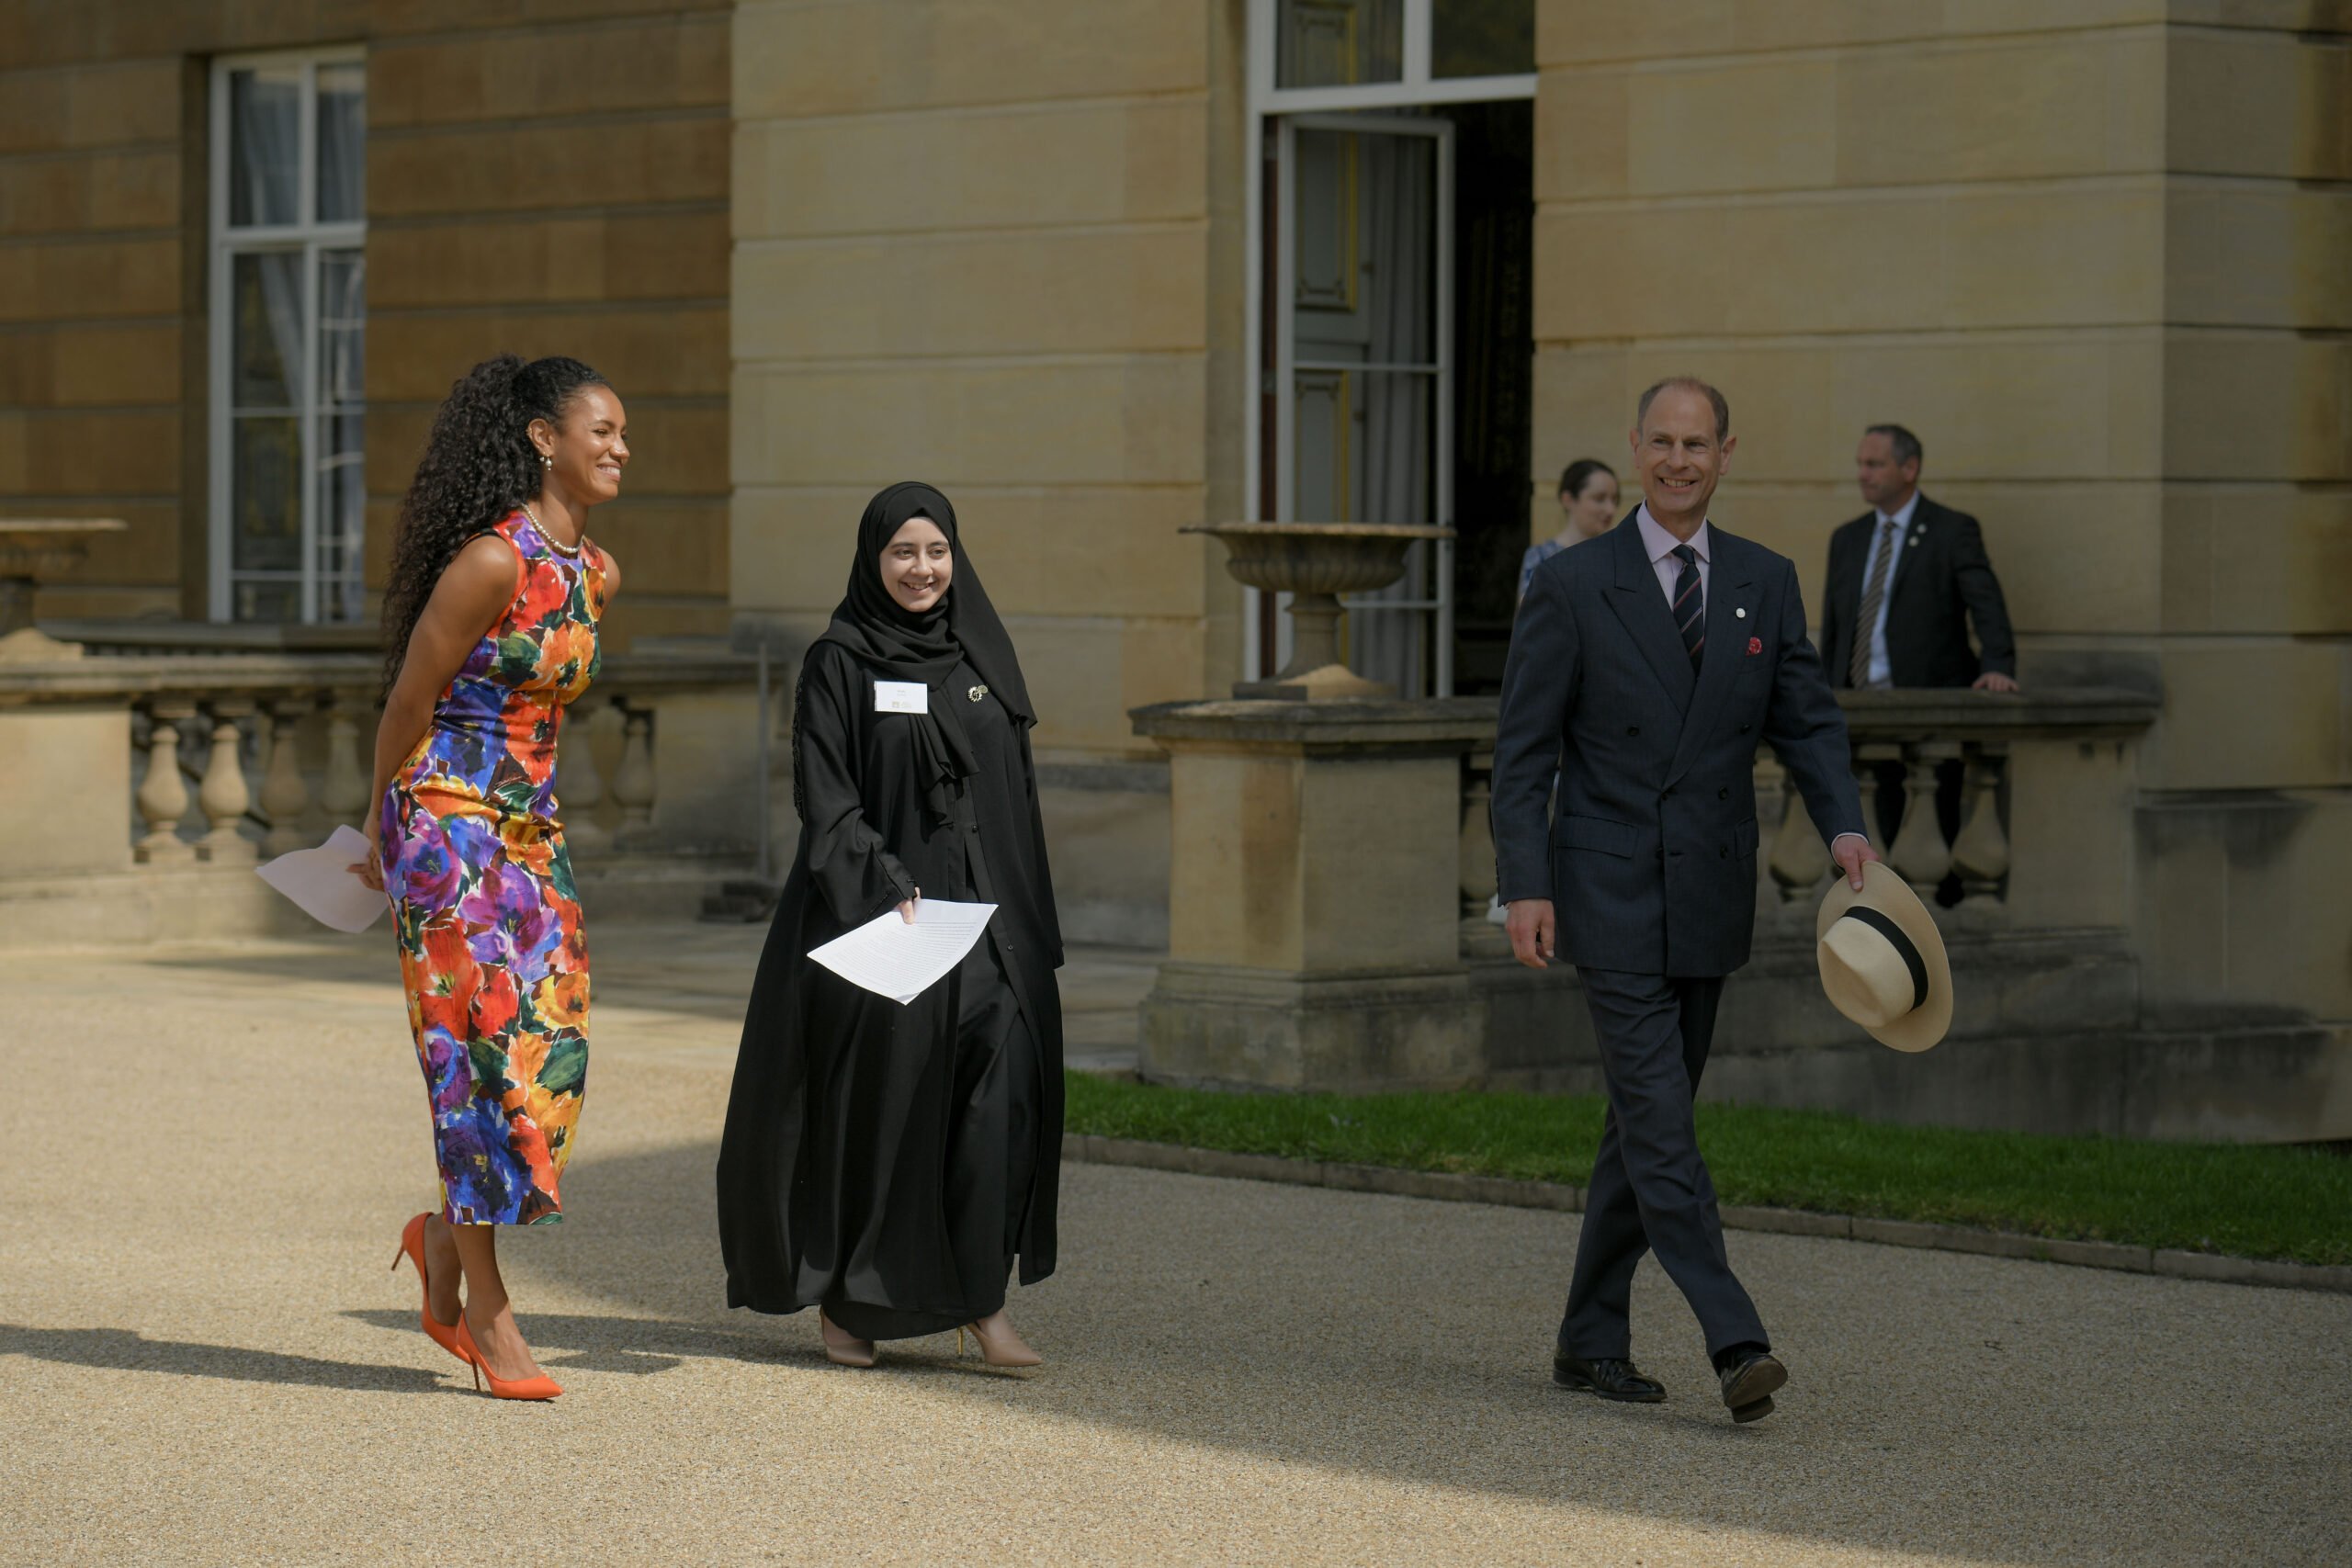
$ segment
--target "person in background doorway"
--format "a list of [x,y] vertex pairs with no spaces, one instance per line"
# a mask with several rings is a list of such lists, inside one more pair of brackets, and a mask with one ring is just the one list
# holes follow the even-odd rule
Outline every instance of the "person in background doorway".
[[[1564,522],[1559,533],[1531,547],[1523,555],[1515,603],[1523,604],[1532,575],[1543,563],[1575,545],[1598,537],[1614,525],[1620,491],[1614,471],[1598,459],[1586,458],[1574,461],[1563,471],[1557,493]],[[1486,919],[1499,927],[1507,922],[1507,911],[1498,896],[1491,897]]]
[[1517,601],[1523,601],[1534,571],[1543,562],[1574,546],[1605,533],[1615,524],[1620,489],[1611,468],[1596,459],[1587,458],[1573,462],[1562,472],[1557,497],[1563,518],[1560,532],[1530,547],[1523,556],[1518,583]]

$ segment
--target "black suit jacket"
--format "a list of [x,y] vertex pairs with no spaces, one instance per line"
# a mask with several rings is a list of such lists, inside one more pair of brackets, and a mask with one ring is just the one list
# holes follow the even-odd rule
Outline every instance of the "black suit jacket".
[[[1844,720],[1810,642],[1793,563],[1756,544],[1713,528],[1703,662],[1695,676],[1637,527],[1630,519],[1599,539],[1555,557],[1537,570],[1515,623],[1501,696],[1491,807],[1500,897],[1553,900],[1559,957],[1583,967],[1695,977],[1724,976],[1747,962],[1754,925],[1760,835],[1752,781],[1758,743],[1771,740],[1825,839],[1864,830]],[[1555,766],[1558,773],[1557,812],[1546,821]]]
[[[1984,550],[1977,520],[1921,495],[1889,587],[1886,632],[1892,685],[1898,687],[1966,687],[1985,671],[2015,676],[2016,649],[2004,598]],[[1840,526],[1830,539],[1822,626],[1821,652],[1833,685],[1849,687],[1851,652],[1857,637],[1868,637],[1869,628],[1856,626],[1877,513],[1872,512]],[[1967,623],[1973,619],[1982,655],[1972,646]]]

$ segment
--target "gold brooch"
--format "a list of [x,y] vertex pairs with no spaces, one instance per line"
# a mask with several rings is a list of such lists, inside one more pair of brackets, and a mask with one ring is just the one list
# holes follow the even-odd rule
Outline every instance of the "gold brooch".
[[979,703],[988,694],[988,688],[984,685],[973,685],[967,692],[967,699],[974,703]]

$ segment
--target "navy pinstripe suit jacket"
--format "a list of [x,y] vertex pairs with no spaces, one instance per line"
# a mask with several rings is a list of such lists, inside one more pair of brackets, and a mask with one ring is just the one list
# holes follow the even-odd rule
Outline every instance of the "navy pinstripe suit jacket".
[[[1515,622],[1501,699],[1490,807],[1501,898],[1550,898],[1555,906],[1557,955],[1577,966],[1690,977],[1725,976],[1747,962],[1753,931],[1760,837],[1752,779],[1758,744],[1770,740],[1825,840],[1864,829],[1844,720],[1810,640],[1794,567],[1786,558],[1713,526],[1702,664],[1695,673],[1631,517],[1604,536],[1555,557],[1538,569]],[[1545,819],[1557,764],[1557,809]]]

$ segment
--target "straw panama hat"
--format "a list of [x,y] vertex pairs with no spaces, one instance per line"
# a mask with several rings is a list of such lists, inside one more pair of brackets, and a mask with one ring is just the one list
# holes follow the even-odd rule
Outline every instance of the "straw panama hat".
[[1864,865],[1864,887],[1857,893],[1845,876],[1837,877],[1817,916],[1817,963],[1825,993],[1840,1013],[1894,1049],[1916,1054],[1940,1042],[1950,1027],[1953,1003],[1950,964],[1940,933],[1928,909],[1895,871],[1882,861]]

